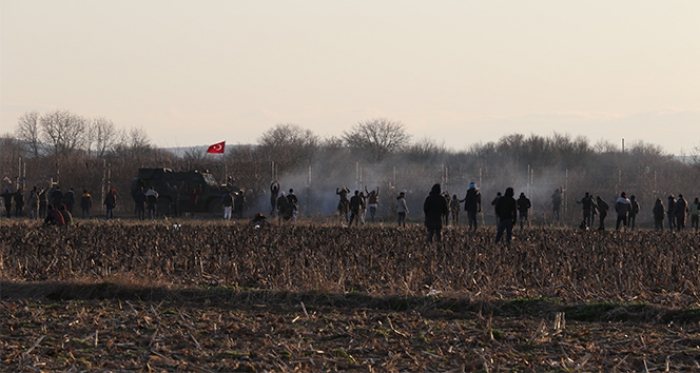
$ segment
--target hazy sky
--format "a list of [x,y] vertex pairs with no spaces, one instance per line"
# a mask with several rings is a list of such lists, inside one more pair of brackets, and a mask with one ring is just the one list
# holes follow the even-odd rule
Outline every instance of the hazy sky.
[[321,137],[340,134],[360,121],[381,117],[403,122],[416,141],[426,136],[457,151],[513,133],[548,135],[558,133],[586,136],[593,144],[601,139],[629,144],[639,140],[659,145],[672,154],[689,153],[700,144],[700,1],[335,1],[308,1],[46,0],[0,0],[0,125],[2,133],[14,132],[18,117],[27,111],[64,109],[86,117],[107,117],[123,128],[142,127],[158,147],[209,145],[225,139],[229,144],[254,143],[263,132],[278,123],[293,123],[312,130]]

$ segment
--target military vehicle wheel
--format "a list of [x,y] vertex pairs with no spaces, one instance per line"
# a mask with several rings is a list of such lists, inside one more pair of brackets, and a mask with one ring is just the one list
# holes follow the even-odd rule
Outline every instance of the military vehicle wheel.
[[220,202],[215,199],[214,199],[209,202],[208,207],[208,212],[212,213],[213,214],[222,214],[223,212],[222,206]]

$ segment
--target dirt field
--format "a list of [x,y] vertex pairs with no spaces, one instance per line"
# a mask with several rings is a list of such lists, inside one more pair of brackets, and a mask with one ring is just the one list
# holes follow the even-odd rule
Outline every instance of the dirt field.
[[2,243],[0,305],[2,316],[0,370],[10,372],[100,371],[111,372],[346,371],[399,372],[405,371],[560,372],[591,372],[700,371],[697,236],[692,233],[651,232],[603,233],[556,229],[519,231],[511,247],[493,245],[493,230],[474,234],[458,228],[448,231],[442,244],[426,245],[419,226],[403,230],[378,225],[352,229],[317,224],[256,229],[225,223],[84,223],[70,229],[42,229],[25,222],[0,225]]

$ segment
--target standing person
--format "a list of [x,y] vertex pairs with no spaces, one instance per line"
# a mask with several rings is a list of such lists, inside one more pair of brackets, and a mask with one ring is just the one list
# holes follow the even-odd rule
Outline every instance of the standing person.
[[149,219],[156,219],[157,210],[157,205],[159,194],[155,191],[152,185],[146,193],[145,192],[148,213]]
[[423,208],[425,216],[425,225],[428,231],[427,242],[431,244],[434,236],[437,242],[441,242],[441,234],[443,219],[444,215],[449,212],[448,206],[444,196],[441,195],[441,189],[440,184],[434,184],[432,187],[430,192],[424,203]]
[[36,220],[39,216],[39,194],[38,196],[39,191],[37,187],[38,186],[34,186],[29,195],[27,199],[30,211],[30,218]]
[[449,208],[450,206],[450,212],[452,216],[452,224],[456,226],[459,224],[460,202],[463,202],[462,201],[458,199],[456,194],[454,195],[453,195],[450,201]]
[[361,201],[361,205],[359,214],[360,222],[361,224],[365,224],[365,218],[367,210],[367,206],[366,202],[367,200],[365,194],[364,196],[364,192],[360,192],[359,196],[360,196]]
[[684,230],[685,226],[686,216],[688,212],[688,205],[684,198],[682,194],[680,194],[674,205],[674,213],[676,221],[676,228],[678,232]]
[[243,219],[243,212],[246,201],[245,196],[245,189],[241,189],[235,194],[234,199],[234,212],[235,216],[239,219]]
[[14,195],[15,194],[11,192],[9,188],[6,188],[4,193],[0,194],[0,195],[3,199],[6,213],[6,217],[9,218],[11,217],[11,212],[12,200]]
[[92,217],[90,211],[93,203],[92,198],[92,197],[85,188],[81,197],[81,201],[82,217],[83,219]]
[[449,191],[444,191],[442,195],[443,195],[448,206],[448,210],[446,214],[445,214],[443,218],[444,220],[444,226],[446,226],[446,228],[449,224],[450,207],[451,203],[451,197],[449,193]]
[[340,200],[337,208],[339,215],[339,221],[344,219],[346,223],[349,223],[348,212],[349,214],[349,205],[350,201],[348,197],[349,191],[347,187],[343,186],[342,188],[336,188],[336,194],[339,195]]
[[477,229],[477,214],[481,212],[481,196],[480,192],[476,187],[474,182],[469,183],[469,188],[464,199],[464,208],[467,213],[469,228],[476,232]]
[[231,220],[232,213],[233,207],[233,197],[230,191],[225,191],[224,195],[222,196],[223,218],[226,220]]
[[406,216],[409,212],[406,201],[405,196],[405,192],[402,191],[397,198],[396,208],[398,216],[398,227],[406,226],[405,220]]
[[665,209],[662,199],[658,197],[653,208],[653,212],[655,227],[655,231],[663,231],[663,224],[665,217],[666,213]]
[[675,228],[675,202],[676,202],[675,198],[673,194],[671,194],[668,198],[668,203],[666,211],[668,216],[669,230],[674,230]]
[[351,214],[349,222],[349,225],[353,225],[353,220],[357,226],[360,222],[360,214],[364,207],[364,201],[360,194],[358,190],[356,190],[353,197],[349,199],[350,201],[349,205]]
[[69,190],[64,194],[63,199],[63,203],[66,207],[66,209],[71,215],[72,217],[73,208],[76,201],[74,190],[73,188],[69,188]]
[[599,214],[599,218],[600,222],[598,230],[600,231],[604,231],[605,229],[604,221],[607,216],[608,211],[609,209],[609,205],[599,196],[596,197],[596,198]]
[[15,206],[15,216],[19,218],[22,214],[23,209],[24,205],[24,197],[22,188],[18,188],[13,197],[14,198]]
[[689,207],[689,211],[691,218],[691,227],[695,230],[697,231],[700,220],[700,201],[697,196]]
[[277,180],[273,180],[271,183],[270,188],[271,194],[270,198],[271,208],[270,217],[274,217],[275,213],[278,209],[277,204],[278,199],[280,190],[280,184]]
[[48,204],[48,192],[47,188],[40,188],[40,191],[38,196],[39,198],[39,218],[42,219],[46,217]]
[[285,195],[285,192],[280,192],[276,202],[277,213],[278,215],[278,220],[281,222],[286,206],[287,203],[287,199]]
[[117,200],[116,191],[113,187],[105,197],[105,199],[103,203],[106,208],[106,219],[109,220],[114,218],[114,210],[116,206]]
[[292,212],[292,218],[296,224],[298,199],[296,195],[295,196],[293,189],[289,188],[289,193],[287,196],[287,200],[288,202],[293,204],[294,208]]
[[636,219],[637,214],[639,213],[641,208],[639,203],[637,200],[635,195],[630,196],[630,210],[628,220],[628,225],[632,231],[633,230],[635,229]]
[[58,210],[63,203],[63,194],[59,186],[57,184],[49,196],[51,202],[53,205],[55,210],[59,211]]
[[145,217],[145,205],[147,198],[142,186],[141,188],[140,186],[134,196],[135,208],[135,214],[139,220],[143,220]]
[[587,227],[591,227],[593,222],[593,217],[595,210],[596,206],[596,202],[594,198],[587,191],[584,197],[579,201],[577,203],[582,205],[583,215],[583,220]]
[[188,196],[190,205],[190,216],[194,219],[196,207],[198,200],[199,195],[202,193],[202,185],[199,185],[199,187],[196,191],[195,189],[189,190],[186,186],[185,188],[185,192]]
[[561,214],[562,194],[561,189],[556,189],[552,195],[551,197],[552,201],[553,220],[558,221],[561,219]]
[[519,199],[515,202],[517,202],[517,208],[519,213],[520,223],[520,229],[523,229],[526,223],[529,229],[530,226],[529,219],[528,214],[529,216],[529,210],[531,207],[531,201],[526,197],[524,193],[521,192]]
[[627,220],[631,207],[630,201],[626,197],[626,193],[622,192],[620,196],[616,201],[615,206],[615,210],[617,213],[616,230],[619,230],[621,225],[625,228],[627,227]]
[[498,199],[495,210],[499,221],[495,243],[499,243],[503,236],[504,232],[506,233],[506,244],[511,244],[513,227],[516,221],[517,215],[517,203],[513,196],[514,196],[514,189],[510,186],[506,190],[504,195]]
[[378,185],[375,190],[369,191],[365,185],[365,191],[367,194],[367,204],[371,219],[374,223],[378,204],[378,198],[381,191]]

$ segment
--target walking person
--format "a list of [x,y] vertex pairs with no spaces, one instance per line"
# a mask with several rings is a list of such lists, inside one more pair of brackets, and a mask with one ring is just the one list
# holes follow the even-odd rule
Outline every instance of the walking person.
[[425,216],[425,225],[428,231],[427,242],[431,243],[434,237],[437,242],[441,242],[441,233],[444,214],[445,216],[449,211],[447,203],[445,199],[441,194],[441,189],[440,184],[434,184],[432,187],[430,192],[424,203],[423,208]]
[[654,206],[652,212],[654,217],[655,231],[663,231],[663,223],[665,218],[666,212],[661,198],[657,198]]
[[508,187],[505,192],[505,194],[498,199],[495,210],[498,217],[499,221],[495,243],[499,243],[506,232],[506,244],[511,244],[513,227],[515,225],[517,214],[517,201],[513,198],[514,194],[514,190],[512,187]]
[[517,202],[517,208],[519,213],[520,225],[521,231],[526,223],[528,228],[530,227],[529,216],[528,218],[529,212],[530,207],[531,209],[531,202],[526,196],[522,191]]
[[410,210],[408,209],[404,191],[402,191],[397,198],[396,207],[398,218],[398,227],[405,227],[406,225],[405,221],[406,217]]
[[635,229],[636,220],[636,216],[637,216],[641,209],[639,202],[637,200],[635,195],[630,196],[630,210],[628,220],[628,225],[632,231],[633,230]]
[[90,212],[93,202],[92,197],[85,188],[81,197],[81,201],[82,217],[83,219],[92,217]]
[[477,214],[481,213],[481,195],[474,182],[470,182],[468,190],[464,199],[464,208],[467,213],[469,228],[473,231],[477,231]]
[[678,198],[674,205],[674,213],[676,221],[676,228],[679,232],[685,229],[686,216],[688,212],[688,204],[684,199],[682,194],[679,194]]
[[622,225],[624,229],[627,225],[627,220],[630,209],[630,201],[626,197],[626,193],[622,192],[620,197],[616,200],[615,207],[617,214],[616,226],[616,230],[619,230],[621,225]]
[[599,196],[597,196],[596,199],[598,208],[600,224],[598,229],[599,231],[603,231],[605,230],[605,226],[604,222],[606,217],[609,210],[609,206],[606,201],[605,201]]

